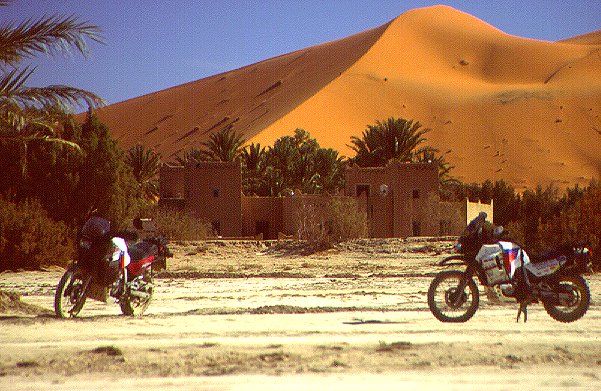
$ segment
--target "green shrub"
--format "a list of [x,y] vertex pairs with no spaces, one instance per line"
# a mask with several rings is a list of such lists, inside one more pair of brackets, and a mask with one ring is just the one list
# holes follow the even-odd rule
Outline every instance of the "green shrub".
[[211,237],[211,227],[209,223],[189,215],[184,211],[180,211],[173,209],[159,207],[155,205],[144,211],[141,217],[147,218],[151,218],[160,233],[170,240],[180,240],[184,241],[193,240],[203,240]]
[[539,224],[538,228],[538,232],[540,239],[540,247],[552,247],[558,244],[583,244],[587,246],[592,250],[593,258],[593,263],[595,271],[601,270],[601,258],[598,256],[601,251],[601,185],[594,183],[583,191],[581,197],[572,204],[562,210],[560,214],[546,223]]
[[38,200],[27,200],[18,204],[0,199],[0,270],[15,270],[19,269],[36,270],[46,266],[53,265],[66,266],[72,260],[74,253],[73,232],[63,223],[50,219]]
[[311,202],[303,202],[296,214],[297,220],[297,239],[307,241],[313,243],[327,242],[327,233],[323,217],[319,212],[315,204]]
[[351,239],[366,237],[368,233],[366,213],[360,209],[357,199],[346,197],[332,197],[324,209],[318,208],[315,204],[308,202],[302,205],[297,214],[298,222],[298,240],[305,240],[314,244],[321,248],[326,248],[331,247],[333,243],[337,243]]
[[368,236],[368,232],[367,213],[360,208],[357,199],[348,197],[343,198],[339,197],[333,197],[328,206],[331,222],[329,235],[333,241],[339,242],[357,238],[363,238]]

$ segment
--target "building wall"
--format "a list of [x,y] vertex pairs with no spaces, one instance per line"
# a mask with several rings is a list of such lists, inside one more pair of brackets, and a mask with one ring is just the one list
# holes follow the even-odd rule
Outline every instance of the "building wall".
[[403,237],[421,235],[431,235],[438,231],[437,225],[428,219],[428,211],[434,207],[432,195],[438,193],[438,174],[437,167],[433,164],[412,164],[392,163],[385,167],[371,168],[352,167],[347,170],[345,195],[350,196],[359,196],[367,211],[370,237]]
[[184,167],[180,166],[171,166],[164,164],[160,167],[159,176],[159,195],[160,199],[183,199],[185,194],[185,182]]
[[470,201],[466,198],[466,225],[478,215],[482,211],[487,213],[487,221],[494,223],[493,204],[493,199],[490,204],[484,204],[479,201],[475,203]]
[[[255,236],[262,233],[264,239],[277,239],[280,232],[297,237],[299,232],[299,222],[311,216],[325,228],[329,218],[327,207],[332,197],[327,195],[297,195],[289,197],[245,197],[241,191],[241,171],[239,162],[204,162],[183,167],[162,166],[160,174],[160,204],[182,210],[213,225],[215,234],[226,237]],[[451,203],[440,202],[438,196],[438,168],[432,164],[408,164],[392,163],[385,167],[371,168],[352,167],[347,169],[345,195],[349,197],[358,197],[360,207],[367,212],[369,237],[391,237],[460,235],[467,223],[481,211],[486,211],[489,221],[493,220],[492,204],[471,203],[467,200],[463,202]]]
[[486,204],[479,202],[470,202],[467,198],[463,201],[451,202],[439,202],[439,213],[438,218],[440,222],[440,230],[439,235],[461,235],[468,223],[482,211],[487,212],[487,221],[492,223],[494,220],[493,209],[493,200],[490,204]]
[[244,236],[254,236],[262,234],[263,239],[277,239],[280,232],[283,232],[283,197],[250,197],[242,196],[242,226]]
[[186,211],[195,217],[209,222],[213,228],[214,234],[227,237],[237,237],[242,235],[242,224],[241,217],[242,213],[241,178],[240,162],[203,162],[191,164],[185,167],[185,205]]
[[443,236],[451,235],[456,236],[461,235],[466,226],[466,201],[459,201],[457,202],[439,202],[439,213],[437,217],[439,224],[439,230],[438,235]]

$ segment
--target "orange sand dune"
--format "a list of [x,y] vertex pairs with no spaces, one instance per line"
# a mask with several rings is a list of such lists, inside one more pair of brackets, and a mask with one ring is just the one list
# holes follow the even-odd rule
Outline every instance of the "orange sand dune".
[[601,30],[573,37],[560,41],[564,43],[581,44],[592,45],[601,45]]
[[360,135],[367,125],[392,116],[418,120],[432,131],[427,135],[429,143],[440,150],[454,167],[453,175],[466,182],[503,179],[520,188],[552,183],[564,187],[601,177],[601,47],[599,31],[559,42],[538,41],[508,35],[476,18],[445,5],[407,11],[386,25],[339,40],[301,50],[235,70],[102,108],[100,115],[125,148],[138,142],[153,147],[168,160],[180,150],[199,145],[211,133],[230,126],[252,142],[271,145],[274,140],[299,128],[307,129],[322,146],[334,148],[348,155],[351,135]]

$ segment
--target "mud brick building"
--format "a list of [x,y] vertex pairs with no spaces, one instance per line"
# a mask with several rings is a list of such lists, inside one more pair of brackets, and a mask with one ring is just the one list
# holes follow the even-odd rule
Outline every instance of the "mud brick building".
[[438,175],[436,166],[432,164],[412,164],[392,163],[385,167],[369,168],[351,167],[347,169],[344,194],[334,195],[309,195],[299,194],[281,197],[268,197],[246,196],[242,194],[240,162],[202,162],[181,166],[162,166],[160,173],[160,203],[164,206],[178,209],[210,223],[215,235],[225,237],[261,237],[265,239],[276,239],[282,235],[296,235],[299,228],[299,212],[309,205],[324,222],[328,219],[326,211],[327,205],[333,197],[357,197],[361,209],[367,214],[369,237],[395,237],[457,235],[463,230],[467,222],[482,210],[486,211],[492,221],[492,205],[467,202],[440,203],[438,196]]

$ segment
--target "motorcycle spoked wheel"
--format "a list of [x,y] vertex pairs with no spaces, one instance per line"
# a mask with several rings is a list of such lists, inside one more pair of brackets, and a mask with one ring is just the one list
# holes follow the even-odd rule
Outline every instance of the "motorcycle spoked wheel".
[[63,275],[58,284],[55,295],[54,306],[56,315],[61,318],[76,317],[82,309],[87,297],[87,291],[91,281],[91,275],[86,275],[81,268],[76,266],[68,269]]
[[144,292],[148,294],[149,298],[142,298],[131,295],[128,287],[126,295],[125,293],[120,301],[121,310],[124,315],[131,316],[141,316],[148,308],[152,299],[153,293],[153,281],[152,272],[149,268],[142,276],[142,281],[146,283]]
[[563,275],[556,278],[553,287],[554,291],[561,293],[567,294],[568,298],[546,297],[542,298],[543,305],[547,313],[555,320],[565,323],[573,322],[583,317],[588,310],[590,303],[590,291],[587,282],[582,276],[576,275]]
[[442,322],[466,322],[474,315],[479,306],[479,293],[477,285],[471,277],[468,282],[465,288],[460,292],[458,288],[464,276],[464,272],[452,270],[450,271],[444,271],[436,275],[428,290],[428,305],[430,310],[435,317]]

